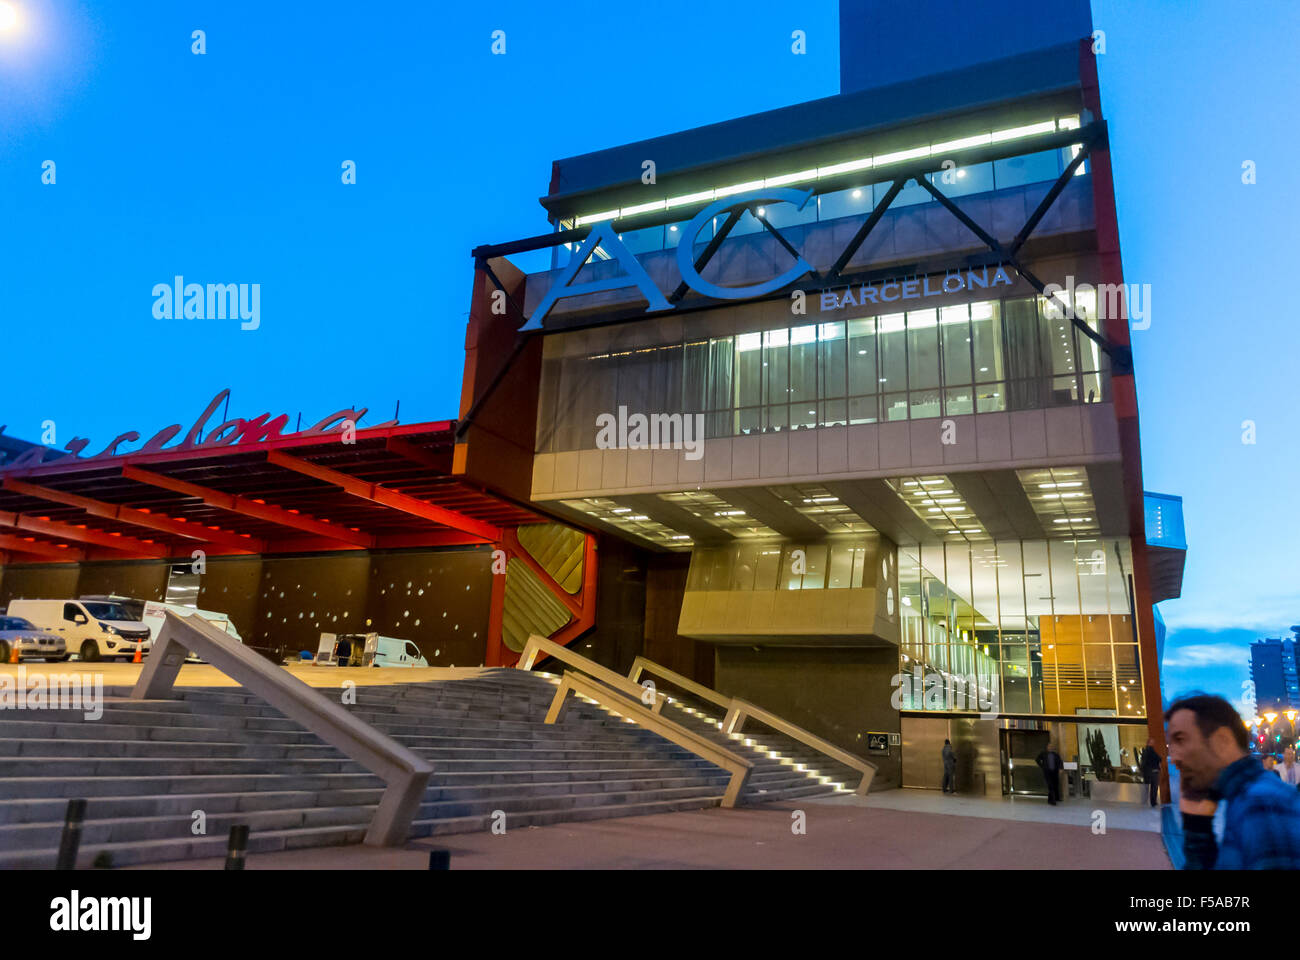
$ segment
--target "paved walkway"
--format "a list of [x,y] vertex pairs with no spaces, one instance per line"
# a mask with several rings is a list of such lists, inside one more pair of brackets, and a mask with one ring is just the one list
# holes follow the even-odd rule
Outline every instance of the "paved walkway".
[[[729,810],[713,809],[520,829],[500,835],[480,833],[419,840],[398,851],[359,847],[325,848],[250,856],[247,869],[427,869],[430,848],[450,849],[453,869],[1171,869],[1159,835],[1147,828],[1125,829],[1108,824],[1106,834],[1094,834],[1080,804],[1076,812],[1046,808],[1058,817],[1050,821],[1024,814],[1025,804],[1017,804],[1017,816],[960,815],[951,810],[940,813],[892,808],[892,795],[914,791],[889,791],[864,802],[853,798]],[[221,859],[153,866],[164,869],[221,869]],[[791,831],[796,809],[804,812],[807,833],[798,836]],[[987,811],[999,802],[976,800]]]
[[[294,663],[284,669],[313,687],[337,687],[345,680],[351,680],[359,686],[453,680],[474,677],[485,671],[483,667],[377,668],[349,667],[343,668]],[[25,661],[19,665],[0,664],[0,675],[19,676],[20,665],[29,686],[37,674],[100,674],[104,687],[129,687],[135,685],[143,666],[139,664],[71,661],[64,663],[49,663],[42,661]],[[213,666],[205,664],[186,664],[181,667],[175,686],[235,687],[240,685]]]

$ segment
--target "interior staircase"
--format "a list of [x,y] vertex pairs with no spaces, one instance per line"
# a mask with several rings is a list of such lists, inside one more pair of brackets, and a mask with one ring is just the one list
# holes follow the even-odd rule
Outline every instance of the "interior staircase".
[[[107,856],[112,866],[223,856],[231,824],[249,824],[248,853],[361,842],[383,791],[383,782],[306,729],[240,688],[177,688],[175,701],[125,700],[126,689],[106,689],[103,718],[88,722],[80,711],[23,710],[0,713],[0,869],[54,867],[68,798],[85,797],[88,806],[77,866],[88,867]],[[571,704],[556,725],[542,723],[559,678],[543,673],[501,669],[452,681],[356,686],[351,712],[431,762],[435,768],[412,827],[412,838],[490,829],[503,811],[505,829],[717,806],[729,779],[722,769],[582,699]],[[683,698],[665,707],[665,715],[752,760],[754,768],[740,802],[757,803],[823,794],[857,785],[854,775],[778,734],[727,737],[704,708]]]

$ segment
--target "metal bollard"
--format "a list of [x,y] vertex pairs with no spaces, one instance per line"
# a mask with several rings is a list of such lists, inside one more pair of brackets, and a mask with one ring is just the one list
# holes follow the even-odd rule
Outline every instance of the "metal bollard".
[[57,870],[73,870],[75,866],[83,829],[87,800],[78,798],[69,800],[56,865]]
[[443,849],[430,850],[429,859],[429,870],[450,870],[450,851]]
[[244,870],[249,832],[249,826],[245,824],[236,824],[231,826],[229,835],[227,855],[224,870]]

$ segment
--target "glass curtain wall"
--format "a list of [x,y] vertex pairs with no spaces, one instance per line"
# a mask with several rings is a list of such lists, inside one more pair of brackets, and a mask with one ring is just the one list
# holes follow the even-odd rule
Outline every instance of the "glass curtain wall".
[[[901,623],[900,671],[989,677],[998,697],[997,714],[1145,717],[1136,626],[1129,604],[1130,547],[1127,540],[1099,538],[1055,541],[962,542],[899,548]],[[912,696],[903,698],[903,710],[963,710],[967,707],[924,698],[913,684]]]
[[[539,453],[595,448],[596,416],[626,407],[630,413],[704,413],[706,437],[722,437],[1108,401],[1109,381],[1106,356],[1041,297],[986,301],[774,329],[566,357],[548,356],[544,363],[538,418]],[[1073,306],[1097,330],[1095,295],[1080,296]]]

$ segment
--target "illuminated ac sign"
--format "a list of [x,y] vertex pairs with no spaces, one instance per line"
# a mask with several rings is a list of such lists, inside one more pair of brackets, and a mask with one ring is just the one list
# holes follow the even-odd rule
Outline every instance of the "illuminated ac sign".
[[[305,430],[287,434],[281,432],[290,420],[286,413],[272,419],[268,413],[247,421],[239,418],[226,421],[207,431],[207,424],[231,391],[224,389],[213,398],[179,443],[169,446],[163,446],[178,435],[182,426],[173,424],[160,430],[137,451],[119,451],[119,445],[140,439],[139,432],[130,431],[120,434],[99,453],[83,459],[80,454],[91,441],[86,438],[75,437],[63,447],[71,455],[49,463],[65,464],[73,459],[97,461],[129,453],[138,454],[220,448],[243,444],[266,442],[291,437],[306,437],[342,434],[349,421],[353,426],[367,412],[367,408],[339,410]],[[0,472],[40,466],[49,448],[37,446],[23,453],[10,463],[0,467]],[[381,427],[396,426],[397,420],[375,425]]]
[[[664,297],[635,256],[622,243],[610,220],[597,223],[520,330],[541,330],[546,317],[560,300],[632,286],[639,288],[648,303],[646,313],[669,311],[677,306]],[[766,188],[728,196],[705,207],[688,224],[676,249],[677,263],[684,283],[698,293],[717,300],[740,300],[763,296],[789,285],[812,270],[811,265],[798,253],[791,267],[779,275],[761,283],[729,288],[705,280],[696,269],[694,257],[695,239],[706,224],[719,215],[756,204],[789,202],[802,211],[813,191],[787,188]],[[833,291],[822,294],[822,310],[864,303],[884,303],[952,293],[981,286],[1011,285],[1012,281],[1001,265],[990,279],[987,269],[947,276],[934,287],[928,277],[921,288],[919,279],[892,281],[847,289],[842,297]],[[599,246],[622,266],[626,275],[575,284],[574,278]]]

